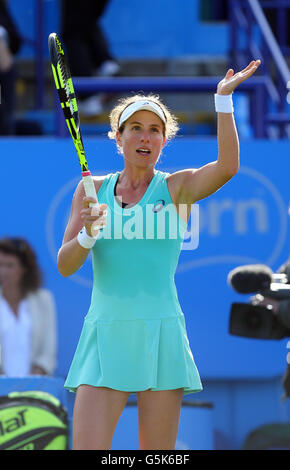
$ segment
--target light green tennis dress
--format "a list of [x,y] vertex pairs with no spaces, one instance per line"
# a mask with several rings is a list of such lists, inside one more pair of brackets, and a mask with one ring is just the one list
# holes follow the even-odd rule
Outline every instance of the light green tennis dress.
[[74,392],[80,384],[87,384],[98,387],[107,387],[118,390],[132,392],[142,391],[150,389],[154,391],[184,388],[184,395],[202,390],[200,378],[190,347],[187,335],[184,316],[179,303],[175,286],[174,277],[187,225],[178,215],[169,193],[166,178],[167,174],[157,170],[144,195],[136,206],[124,209],[116,202],[114,191],[120,172],[107,175],[98,192],[98,201],[108,205],[107,224],[92,250],[94,280],[90,308],[85,318],[78,345],[64,387]]

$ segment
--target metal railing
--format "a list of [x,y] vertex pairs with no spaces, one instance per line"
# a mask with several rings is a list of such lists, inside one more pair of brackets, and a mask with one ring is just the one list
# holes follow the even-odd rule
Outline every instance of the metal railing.
[[[287,22],[285,22],[285,8],[290,6],[290,0],[229,0],[229,22],[230,32],[229,36],[230,50],[230,65],[236,69],[243,68],[252,58],[262,58],[262,63],[257,75],[241,85],[238,90],[249,92],[251,108],[255,111],[250,113],[254,136],[258,138],[267,137],[267,126],[271,123],[279,127],[280,137],[285,136],[286,125],[290,123],[287,105],[287,85],[290,81],[290,75],[289,68],[282,52],[288,51],[286,43],[286,36]],[[106,92],[161,92],[187,92],[191,93],[200,92],[214,92],[221,77],[174,77],[150,77],[74,78],[75,88],[78,95],[87,92],[91,93]],[[43,108],[44,91],[44,78],[43,47],[40,40],[35,43],[36,57],[36,107],[39,109]],[[278,8],[278,35],[282,45],[282,50],[270,27],[262,8]],[[43,36],[43,25],[44,11],[43,0],[35,0],[36,12],[36,30],[38,38]],[[62,116],[60,107],[56,105],[57,135],[62,136],[67,135],[65,122]],[[241,31],[244,33],[243,44],[240,44]],[[273,110],[268,109],[270,103]]]
[[[177,93],[192,92],[215,92],[218,84],[222,77],[123,77],[95,78],[73,77],[75,92],[80,96],[85,93],[89,93],[108,92],[113,93],[128,92],[173,92]],[[249,92],[255,113],[255,118],[253,124],[254,133],[257,138],[265,137],[264,121],[265,111],[265,97],[267,93],[274,96],[275,92],[268,77],[253,77],[240,85],[240,90]],[[57,132],[58,136],[62,137],[67,135],[66,126],[60,106],[56,106]]]
[[[256,0],[230,0],[229,8],[230,22],[230,55],[233,61],[239,68],[243,68],[248,62],[254,58],[261,58],[262,62],[260,68],[260,73],[268,77],[272,84],[272,95],[267,97],[267,102],[265,106],[266,115],[264,120],[266,128],[270,123],[275,124],[279,127],[280,137],[287,136],[286,127],[290,122],[290,116],[287,107],[287,87],[290,82],[290,71],[284,56],[278,43],[272,31],[262,8],[263,4],[268,7],[277,8],[281,8],[286,6],[290,7],[290,1],[280,0],[273,2],[259,2]],[[274,110],[269,109],[271,103]]]

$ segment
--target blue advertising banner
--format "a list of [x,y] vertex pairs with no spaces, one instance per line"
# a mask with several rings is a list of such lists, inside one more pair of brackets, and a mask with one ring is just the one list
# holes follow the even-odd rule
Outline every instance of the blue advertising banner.
[[[230,270],[240,265],[262,263],[275,270],[289,258],[289,141],[241,141],[241,165],[239,173],[217,192],[194,206],[175,279],[179,298],[185,316],[190,345],[202,378],[228,378],[269,377],[283,373],[287,363],[287,338],[278,341],[250,339],[229,335],[229,315],[232,302],[247,302],[250,296],[237,294],[227,283],[227,276]],[[89,307],[92,282],[92,271],[90,256],[79,272],[65,279],[57,272],[56,259],[69,215],[73,192],[80,178],[79,164],[71,139],[37,138],[1,139],[2,167],[1,190],[1,220],[0,235],[22,236],[28,239],[35,249],[44,274],[45,286],[54,293],[58,314],[58,364],[57,375],[65,376],[67,372],[75,350],[83,321]],[[170,172],[186,168],[197,168],[217,158],[217,143],[215,139],[201,140],[186,138],[178,138],[165,148],[157,169]],[[85,143],[90,170],[95,174],[111,173],[123,169],[123,157],[117,153],[114,143],[106,138],[86,138]]]

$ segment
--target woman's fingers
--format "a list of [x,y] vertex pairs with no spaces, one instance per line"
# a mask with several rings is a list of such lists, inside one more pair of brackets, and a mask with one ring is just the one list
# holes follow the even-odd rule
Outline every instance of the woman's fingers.
[[84,208],[80,210],[81,215],[85,217],[89,220],[95,220],[96,218],[107,214],[107,212],[105,209],[101,210],[98,207],[94,206],[95,207]]
[[96,198],[90,197],[85,196],[83,199],[83,203],[84,207],[90,207],[90,204],[98,204],[98,202]]
[[[97,211],[101,212],[106,210],[107,208],[107,204],[104,203],[100,204],[99,205],[97,199],[90,197],[84,197],[83,200],[83,208],[87,209],[88,208],[93,208]],[[90,204],[95,204],[94,206],[90,206]]]
[[251,68],[255,62],[255,60],[252,61],[241,71],[242,73],[245,72]]
[[259,66],[261,62],[262,61],[258,60],[256,61],[252,61],[246,68],[241,71],[237,73],[232,77],[229,78],[233,78],[235,82],[239,83],[238,84],[252,76],[255,72]]
[[242,74],[249,74],[247,75],[254,73],[256,69],[257,69],[261,62],[260,60],[255,60],[257,61],[252,61],[247,67],[240,72]]
[[253,60],[241,71],[234,74],[234,69],[229,69],[226,74],[224,78],[219,83],[217,87],[217,93],[224,95],[232,93],[238,85],[252,76],[257,69],[261,63],[261,60]]
[[87,229],[91,227],[100,225],[105,225],[106,221],[107,209],[107,204],[98,204],[94,206],[90,206],[91,203],[97,203],[96,199],[89,197],[83,197],[83,207],[80,212],[81,217],[83,222]]
[[[100,228],[104,228],[106,224],[107,220],[107,204],[103,203],[99,205],[97,199],[90,197],[83,197],[83,207],[80,212],[80,215],[83,223],[86,228],[87,232],[90,236],[94,236]],[[91,204],[95,204],[92,207]]]
[[250,74],[254,73],[261,63],[261,60],[253,60],[242,70],[234,75],[235,74],[229,72],[233,71],[233,69],[229,69],[227,73],[226,78],[229,78],[243,76],[252,75]]
[[226,76],[224,77],[228,79],[231,78],[234,74],[234,70],[233,69],[229,69],[227,72]]

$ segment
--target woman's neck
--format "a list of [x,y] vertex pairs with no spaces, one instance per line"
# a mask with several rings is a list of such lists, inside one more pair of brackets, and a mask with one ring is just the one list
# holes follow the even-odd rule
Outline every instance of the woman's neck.
[[129,189],[135,190],[140,187],[148,186],[154,176],[155,172],[154,168],[143,170],[132,168],[125,168],[120,174],[118,180],[118,184]]
[[21,289],[17,286],[10,286],[8,287],[2,286],[2,295],[7,302],[10,306],[14,314],[17,315],[19,305],[24,296]]

